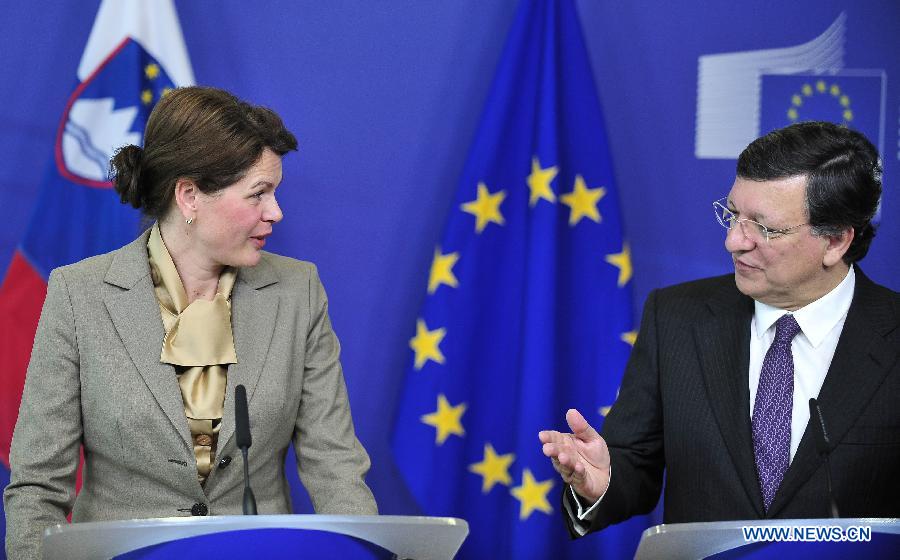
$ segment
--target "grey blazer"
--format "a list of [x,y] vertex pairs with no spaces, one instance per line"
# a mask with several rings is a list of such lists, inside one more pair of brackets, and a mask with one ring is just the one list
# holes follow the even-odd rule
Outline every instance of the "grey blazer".
[[[355,435],[339,357],[340,346],[329,321],[326,296],[314,265],[264,252],[258,266],[240,269],[232,294],[232,324],[238,363],[229,366],[224,412],[217,447],[217,461],[203,488],[199,485],[189,429],[173,367],[159,362],[164,331],[150,273],[146,246],[149,230],[133,242],[116,251],[52,271],[35,340],[10,454],[11,480],[3,495],[7,522],[7,552],[10,558],[39,558],[43,529],[65,521],[70,510],[73,522],[173,516],[240,514],[243,490],[241,458],[234,439],[234,387],[241,383],[247,388],[253,445],[249,454],[251,479],[260,514],[291,513],[290,493],[283,466],[289,444],[295,445],[299,474],[318,514],[377,514],[376,503],[363,479],[371,462]],[[74,492],[80,445],[84,450],[83,486],[77,498]]]

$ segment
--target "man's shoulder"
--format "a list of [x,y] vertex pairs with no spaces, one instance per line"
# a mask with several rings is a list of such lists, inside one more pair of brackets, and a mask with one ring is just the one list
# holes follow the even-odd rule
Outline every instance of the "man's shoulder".
[[857,263],[856,268],[856,275],[857,291],[862,291],[868,294],[888,300],[892,300],[895,302],[900,302],[900,293],[888,287],[876,282],[864,274]]
[[752,300],[737,289],[733,273],[678,284],[654,290],[648,299],[648,303],[653,305],[658,316],[669,319],[678,318],[689,321],[698,320],[707,320],[710,312],[717,314],[723,311],[730,313],[752,313]]
[[695,280],[673,285],[656,290],[656,297],[661,300],[693,299],[707,301],[712,295],[726,295],[741,296],[735,284],[734,273]]
[[852,306],[869,317],[881,317],[889,323],[900,324],[900,292],[895,291],[888,287],[877,283],[865,275],[858,267],[856,273],[856,287]]

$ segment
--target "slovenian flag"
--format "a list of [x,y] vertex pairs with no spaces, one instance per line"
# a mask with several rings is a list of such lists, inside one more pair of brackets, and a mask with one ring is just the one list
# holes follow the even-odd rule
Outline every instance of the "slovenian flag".
[[17,248],[0,287],[0,371],[0,488],[9,481],[9,450],[36,327],[46,291],[46,282],[51,269],[118,248],[134,239],[141,232],[141,214],[120,202],[108,177],[109,160],[117,148],[127,144],[141,144],[146,121],[155,103],[171,89],[195,83],[175,8],[170,0],[104,0],[100,6],[78,68],[76,84],[61,114],[49,165],[23,240]]

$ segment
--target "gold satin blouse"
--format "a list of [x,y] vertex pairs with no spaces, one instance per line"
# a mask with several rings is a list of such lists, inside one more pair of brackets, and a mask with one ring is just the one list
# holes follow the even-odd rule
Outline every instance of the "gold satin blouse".
[[215,460],[216,445],[223,412],[228,365],[237,363],[232,332],[230,296],[236,277],[235,269],[226,268],[219,277],[217,291],[213,300],[198,299],[188,304],[188,298],[176,268],[161,236],[158,224],[154,224],[147,245],[152,278],[166,335],[163,340],[160,361],[174,366],[183,399],[185,413],[192,436],[199,481],[204,484]]

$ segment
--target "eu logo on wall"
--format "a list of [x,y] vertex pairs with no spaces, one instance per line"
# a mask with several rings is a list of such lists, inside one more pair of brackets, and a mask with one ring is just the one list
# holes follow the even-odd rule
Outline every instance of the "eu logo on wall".
[[847,15],[843,12],[820,35],[805,43],[790,47],[703,55],[698,58],[698,75],[695,156],[699,159],[735,159],[747,144],[763,134],[796,122],[811,120],[823,120],[845,125],[864,133],[884,153],[886,75],[883,70],[858,70],[845,68]]
[[885,81],[883,73],[877,72],[844,72],[829,74],[762,75],[761,84],[760,135],[797,122],[812,120],[830,121],[858,130],[873,141],[882,144],[883,116],[882,104]]

